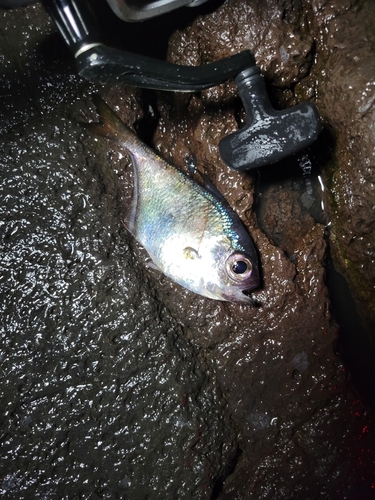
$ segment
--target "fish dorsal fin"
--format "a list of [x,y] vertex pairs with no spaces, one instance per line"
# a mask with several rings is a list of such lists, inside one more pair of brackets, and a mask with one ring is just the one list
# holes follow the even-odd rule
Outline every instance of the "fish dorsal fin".
[[195,176],[199,175],[201,183],[199,182],[204,188],[218,200],[227,208],[230,208],[229,204],[225,198],[215,185],[212,182],[206,174],[201,171],[197,169],[194,156],[188,155],[185,159],[185,163],[186,163],[189,175],[194,181]]

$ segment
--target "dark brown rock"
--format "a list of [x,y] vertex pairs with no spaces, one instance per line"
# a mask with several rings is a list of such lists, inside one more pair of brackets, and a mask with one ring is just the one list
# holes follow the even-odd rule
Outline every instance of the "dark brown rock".
[[[202,64],[250,48],[265,75],[273,104],[281,108],[307,98],[317,103],[323,119],[337,139],[336,157],[327,174],[319,171],[332,196],[322,200],[316,179],[302,174],[293,159],[268,175],[233,172],[220,160],[218,142],[245,120],[233,81],[196,94],[157,93],[157,111],[160,116],[153,143],[162,156],[183,170],[191,160],[207,173],[241,217],[256,242],[262,266],[263,284],[253,295],[259,306],[249,307],[211,301],[184,290],[144,264],[147,257],[121,224],[132,188],[129,160],[116,146],[95,142],[77,123],[97,118],[89,94],[98,91],[129,125],[141,126],[147,106],[147,95],[121,86],[96,87],[77,78],[73,62],[40,6],[1,13],[4,71],[3,90],[12,101],[3,102],[1,186],[2,248],[1,314],[5,321],[1,329],[0,360],[3,375],[1,425],[4,460],[0,488],[3,498],[147,498],[246,499],[336,498],[369,500],[373,492],[374,416],[356,396],[347,371],[336,353],[338,327],[331,311],[324,266],[329,244],[335,246],[334,256],[359,297],[369,297],[365,311],[371,320],[370,265],[373,250],[372,181],[373,45],[370,30],[374,8],[370,2],[330,2],[227,0],[211,13],[203,15],[170,38],[168,59],[181,64]],[[331,214],[316,210],[322,201],[331,203]],[[363,293],[354,286],[359,274]]]
[[310,77],[318,82],[317,102],[320,112],[335,135],[336,145],[334,157],[328,171],[329,200],[332,220],[331,239],[336,264],[349,282],[366,322],[371,339],[375,343],[375,268],[374,264],[375,228],[375,159],[374,155],[375,147],[374,121],[375,117],[375,37],[372,20],[375,14],[375,6],[372,1],[365,2],[350,2],[330,8],[317,2],[313,3],[314,17],[314,29],[317,34],[317,63]]
[[[168,152],[173,162],[182,165],[181,156],[193,154],[199,166],[211,176],[245,221],[259,248],[264,276],[263,290],[255,295],[263,306],[256,310],[239,310],[236,306],[208,304],[204,312],[196,299],[190,304],[186,293],[178,308],[164,294],[163,299],[173,314],[188,327],[187,335],[197,345],[208,348],[219,380],[242,436],[245,452],[238,470],[228,484],[228,498],[291,498],[298,494],[311,497],[323,492],[328,496],[358,487],[354,472],[342,488],[334,478],[323,488],[319,478],[329,472],[342,479],[351,467],[350,460],[341,466],[337,457],[345,455],[347,443],[339,437],[348,424],[354,434],[353,414],[339,424],[331,419],[329,407],[340,413],[351,404],[351,397],[342,397],[345,372],[340,369],[333,352],[337,329],[332,321],[325,279],[326,232],[323,223],[329,223],[330,214],[320,213],[318,224],[309,214],[311,189],[294,190],[292,180],[282,179],[263,191],[258,222],[276,247],[258,232],[253,202],[255,176],[229,171],[218,155],[217,144],[224,135],[238,128],[234,118],[237,103],[233,86],[228,83],[189,100],[176,98],[177,105],[160,95],[160,108],[164,127],[157,130],[156,143],[161,152]],[[224,57],[240,50],[249,49],[254,53],[265,75],[275,88],[271,93],[276,105],[297,103],[302,89],[304,98],[319,96],[317,103],[339,104],[338,95],[326,94],[327,79],[315,81],[315,71],[330,64],[330,57],[337,57],[325,44],[326,36],[316,27],[350,13],[353,24],[358,8],[354,5],[311,5],[295,2],[231,2],[225,3],[211,15],[200,18],[187,30],[175,34],[170,43],[169,59],[180,64],[200,64]],[[349,128],[343,114],[332,112],[333,123],[341,117],[342,133]],[[302,444],[295,430],[302,427],[309,435],[308,444]],[[335,435],[335,439],[319,443],[315,436],[321,433]],[[351,178],[339,185],[348,190],[357,180],[355,172]],[[373,221],[370,216],[364,224],[371,240]],[[331,240],[336,244],[337,221],[331,234]],[[286,470],[293,470],[298,479],[290,480]],[[357,264],[365,257],[363,248],[357,255]],[[362,494],[371,495],[368,480]],[[265,464],[264,475],[260,471],[258,460]],[[373,282],[370,270],[364,284]],[[180,135],[181,120],[185,124],[184,135]],[[189,125],[185,122],[187,116],[195,118]],[[313,413],[320,414],[317,421],[310,418]],[[182,139],[183,155],[177,152]],[[342,85],[333,79],[330,86]],[[331,119],[322,112],[324,122]],[[364,149],[372,148],[370,139]],[[342,61],[333,59],[338,68]],[[360,200],[357,208],[363,213]],[[329,200],[322,196],[326,207]],[[354,438],[349,446],[356,447]],[[344,170],[351,167],[347,161]],[[315,472],[304,474],[307,469]]]

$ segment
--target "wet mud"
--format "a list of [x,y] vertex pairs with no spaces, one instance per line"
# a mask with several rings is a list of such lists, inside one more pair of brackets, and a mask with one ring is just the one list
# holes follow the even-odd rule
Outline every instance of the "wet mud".
[[[372,2],[291,2],[230,0],[199,8],[184,21],[179,13],[173,32],[165,49],[169,60],[181,64],[203,64],[250,48],[265,76],[273,105],[282,108],[310,98],[317,105],[327,132],[312,148],[264,171],[239,173],[229,169],[220,159],[217,143],[247,120],[232,81],[194,95],[135,90],[119,85],[102,87],[78,78],[74,62],[40,4],[0,13],[2,65],[1,96],[1,165],[0,358],[1,384],[0,495],[6,499],[52,498],[207,499],[288,499],[292,498],[371,499],[374,491],[374,403],[371,378],[373,307],[373,171],[373,64],[375,57],[368,20],[374,9]],[[123,226],[132,186],[130,158],[116,146],[93,139],[79,123],[98,119],[89,96],[98,92],[160,155],[184,171],[192,160],[209,176],[243,220],[256,243],[262,267],[262,286],[253,295],[257,308],[217,302],[192,294],[145,265],[148,257]],[[340,270],[349,298],[344,316],[339,298],[344,285],[334,285],[331,277]],[[124,24],[114,19],[106,39],[121,40],[113,28]],[[361,346],[366,345],[367,357],[355,341],[357,327]],[[356,63],[355,78],[348,70]]]

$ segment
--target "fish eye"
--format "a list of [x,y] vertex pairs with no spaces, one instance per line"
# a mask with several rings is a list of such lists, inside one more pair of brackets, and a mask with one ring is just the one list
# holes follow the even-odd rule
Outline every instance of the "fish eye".
[[244,274],[248,269],[248,265],[247,261],[243,260],[238,260],[234,262],[232,266],[232,271],[237,274]]
[[243,281],[251,276],[252,268],[252,263],[247,257],[242,254],[234,253],[227,259],[226,266],[227,271],[229,275],[233,280],[238,281]]

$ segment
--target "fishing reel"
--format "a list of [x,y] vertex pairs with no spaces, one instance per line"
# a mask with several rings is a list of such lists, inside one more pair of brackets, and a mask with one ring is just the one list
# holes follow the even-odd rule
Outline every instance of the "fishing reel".
[[[245,51],[212,63],[196,66],[186,66],[174,64],[107,46],[101,43],[99,26],[87,0],[42,0],[45,8],[54,21],[75,58],[79,75],[85,79],[103,84],[117,82],[136,87],[169,91],[194,92],[215,86],[233,77],[247,115],[247,122],[244,127],[222,139],[219,144],[219,150],[222,158],[227,165],[236,170],[248,170],[277,162],[290,155],[312,144],[316,139],[322,128],[317,110],[312,103],[306,102],[285,110],[277,111],[271,106],[263,78],[251,52]],[[182,6],[194,7],[208,0],[106,0],[114,12],[124,22],[136,22],[146,20]],[[31,0],[0,0],[0,5],[11,7],[31,3]]]

